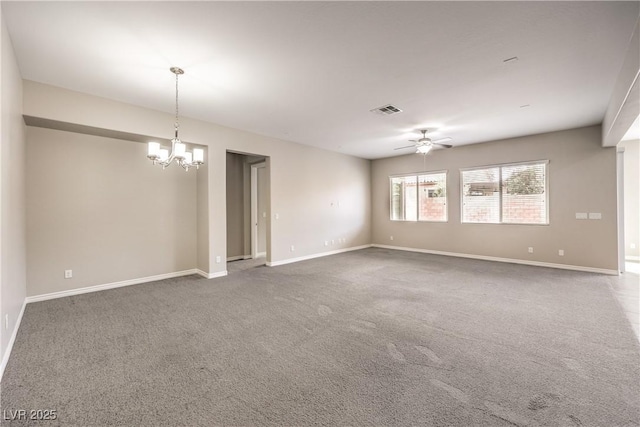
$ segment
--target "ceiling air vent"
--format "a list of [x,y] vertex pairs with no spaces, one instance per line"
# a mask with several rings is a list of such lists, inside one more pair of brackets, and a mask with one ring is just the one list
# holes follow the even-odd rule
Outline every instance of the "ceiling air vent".
[[377,114],[390,115],[396,114],[402,112],[402,110],[397,107],[390,104],[381,107],[375,108],[371,110],[370,111]]

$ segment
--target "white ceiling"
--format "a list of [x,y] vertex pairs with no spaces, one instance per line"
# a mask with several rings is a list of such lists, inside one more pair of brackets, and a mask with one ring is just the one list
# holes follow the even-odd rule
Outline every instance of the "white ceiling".
[[[394,151],[424,127],[438,127],[434,137],[452,137],[456,146],[601,123],[639,13],[639,2],[34,2],[1,2],[23,78],[172,113],[174,98],[174,76],[167,70],[175,64],[187,72],[180,80],[181,115],[366,158],[379,158],[408,153],[412,150]],[[377,115],[368,111],[391,102],[405,112],[392,116]],[[503,59],[518,56],[518,62],[504,63]]]

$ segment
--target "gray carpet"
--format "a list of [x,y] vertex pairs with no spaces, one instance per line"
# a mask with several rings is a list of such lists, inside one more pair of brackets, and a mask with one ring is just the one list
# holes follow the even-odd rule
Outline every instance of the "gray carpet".
[[640,346],[610,291],[606,276],[379,249],[369,249],[272,268],[251,268],[220,279],[207,280],[193,276],[31,304],[27,307],[14,349],[2,381],[2,406],[5,411],[19,409],[56,409],[59,419],[37,425],[207,426],[212,425],[308,425],[559,426],[635,426],[640,424]]
[[227,270],[229,274],[234,273],[239,271],[243,271],[248,269],[266,267],[266,260],[265,256],[260,258],[241,260],[232,261],[227,263]]

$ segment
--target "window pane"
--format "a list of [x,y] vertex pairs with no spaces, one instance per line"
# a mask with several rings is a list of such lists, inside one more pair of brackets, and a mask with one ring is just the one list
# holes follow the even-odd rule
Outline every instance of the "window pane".
[[438,173],[436,174],[428,174],[418,176],[419,192],[419,220],[424,221],[447,221],[446,190],[446,173]]
[[402,178],[391,178],[391,220],[403,220],[404,218],[403,200],[404,196],[402,181]]
[[404,220],[415,221],[417,218],[417,181],[415,176],[409,176],[405,177],[395,177],[391,178],[391,220]]
[[500,223],[499,167],[466,171],[462,171],[462,180],[463,188],[462,201],[463,203],[462,222],[471,223]]
[[502,207],[502,220],[506,223],[519,223],[542,224],[547,223],[546,194],[545,195],[546,164],[532,164],[530,165],[524,165],[506,166],[502,168],[502,182],[503,186]]

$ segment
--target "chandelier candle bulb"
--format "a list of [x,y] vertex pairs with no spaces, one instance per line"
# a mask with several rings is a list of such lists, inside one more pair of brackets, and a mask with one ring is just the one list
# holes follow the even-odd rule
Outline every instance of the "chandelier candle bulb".
[[195,148],[193,151],[193,161],[196,162],[203,162],[204,160],[204,150],[202,149]]
[[186,145],[180,142],[176,142],[175,145],[174,149],[175,157],[179,159],[185,159]]
[[187,164],[191,164],[193,160],[193,157],[191,152],[186,152],[185,155],[185,161]]
[[148,157],[154,159],[154,158],[158,158],[160,151],[160,144],[156,142],[149,142],[148,147]]
[[168,159],[169,155],[169,150],[167,149],[160,149],[159,152],[159,160],[162,162],[166,161]]

